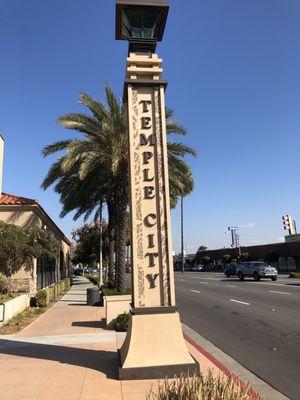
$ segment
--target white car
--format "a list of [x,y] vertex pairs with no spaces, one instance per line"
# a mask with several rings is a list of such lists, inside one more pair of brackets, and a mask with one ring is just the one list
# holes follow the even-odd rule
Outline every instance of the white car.
[[252,277],[255,279],[254,280],[258,281],[262,278],[268,278],[272,280],[272,281],[276,281],[277,280],[277,276],[278,274],[277,269],[263,262],[246,262],[243,264],[241,264],[237,266],[236,271],[237,275],[240,280],[244,280],[245,277]]

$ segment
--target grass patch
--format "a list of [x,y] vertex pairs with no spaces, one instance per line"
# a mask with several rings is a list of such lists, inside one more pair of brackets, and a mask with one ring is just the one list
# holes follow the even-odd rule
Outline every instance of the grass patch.
[[18,294],[12,295],[4,294],[0,294],[0,303],[4,303],[18,296],[16,295]]
[[300,272],[291,272],[289,275],[290,278],[299,278],[300,280]]
[[19,331],[29,324],[40,315],[44,313],[47,309],[48,308],[35,308],[29,307],[22,312],[18,314],[7,322],[6,324],[0,327],[0,335],[11,334],[13,334]]
[[179,379],[165,380],[159,383],[157,392],[155,392],[151,389],[150,393],[146,397],[147,400],[224,400],[263,400],[260,396],[253,393],[249,386],[242,386],[231,377],[221,377],[223,376],[214,377],[210,371],[206,377],[202,375],[189,377],[182,375]]
[[130,288],[126,288],[125,291],[121,292],[118,292],[117,289],[109,288],[106,286],[102,286],[101,289],[103,293],[103,296],[107,296],[122,295],[127,295],[131,294],[131,290]]
[[0,335],[11,334],[17,333],[32,322],[39,316],[49,309],[53,305],[69,290],[71,283],[70,277],[58,282],[54,285],[44,289],[39,290],[36,295],[36,297],[32,297],[30,306],[20,313],[15,316],[0,327]]

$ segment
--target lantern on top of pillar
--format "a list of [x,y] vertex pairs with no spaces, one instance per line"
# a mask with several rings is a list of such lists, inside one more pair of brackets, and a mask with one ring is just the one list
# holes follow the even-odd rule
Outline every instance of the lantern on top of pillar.
[[128,115],[130,191],[132,284],[132,297],[130,318],[128,332],[124,343],[120,351],[120,364],[119,375],[120,379],[139,379],[173,377],[184,372],[192,373],[199,368],[189,353],[184,340],[179,315],[175,301],[174,277],[172,247],[167,147],[166,130],[165,103],[164,95],[167,82],[162,79],[162,60],[155,53],[157,42],[162,40],[170,6],[162,0],[116,0],[116,40],[127,40],[129,44],[124,91],[124,100],[127,104]]
[[162,40],[169,10],[169,5],[160,0],[147,0],[143,1],[129,0],[117,0],[116,5],[116,40],[129,40],[129,52],[155,52],[157,42]]

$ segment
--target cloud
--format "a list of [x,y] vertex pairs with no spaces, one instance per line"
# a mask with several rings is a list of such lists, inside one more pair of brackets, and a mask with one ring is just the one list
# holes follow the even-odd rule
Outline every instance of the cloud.
[[253,222],[249,222],[249,223],[241,225],[240,224],[240,228],[251,228],[249,229],[254,228],[255,224]]

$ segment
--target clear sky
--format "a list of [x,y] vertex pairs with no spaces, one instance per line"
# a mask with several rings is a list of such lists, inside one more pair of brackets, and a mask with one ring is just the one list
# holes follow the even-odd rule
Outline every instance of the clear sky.
[[[241,244],[257,244],[281,241],[284,234],[280,217],[285,213],[291,213],[300,225],[299,197],[300,151],[300,1],[294,0],[170,0],[171,8],[163,43],[158,45],[158,53],[164,60],[164,76],[169,82],[166,97],[167,105],[175,110],[176,118],[188,128],[189,134],[185,141],[199,151],[199,158],[191,161],[196,184],[194,193],[185,200],[185,239],[187,252],[194,252],[200,244],[214,249],[229,244],[229,236],[224,233],[228,226],[241,226]],[[56,124],[56,119],[64,113],[83,111],[77,100],[82,90],[103,100],[105,83],[109,82],[116,93],[122,95],[127,43],[114,41],[114,0],[0,0],[0,131],[6,139],[3,191],[37,199],[67,235],[81,222],[74,223],[71,215],[59,220],[60,205],[58,196],[52,190],[42,191],[40,185],[53,159],[42,159],[41,150],[47,144],[72,136],[71,131],[66,131]],[[178,251],[180,238],[179,207],[172,213],[174,249]]]

